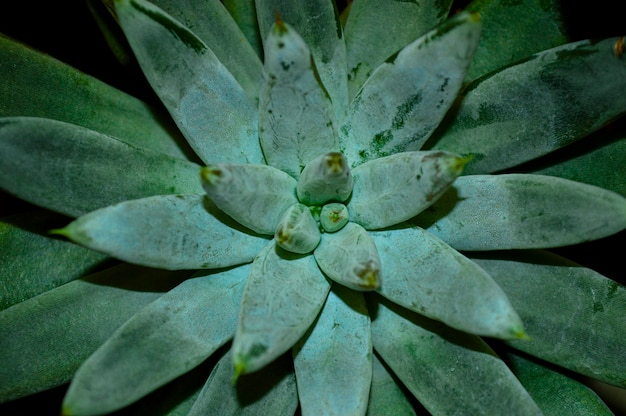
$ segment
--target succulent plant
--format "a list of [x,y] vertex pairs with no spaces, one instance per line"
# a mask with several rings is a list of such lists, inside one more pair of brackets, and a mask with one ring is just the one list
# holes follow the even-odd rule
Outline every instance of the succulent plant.
[[5,37],[0,37],[0,186],[7,192],[41,208],[3,218],[1,224],[0,401],[7,402],[71,382],[61,409],[65,415],[108,414],[127,407],[124,414],[414,414],[422,407],[432,414],[611,414],[607,406],[575,374],[626,388],[626,365],[624,359],[626,290],[621,284],[546,250],[607,237],[626,229],[625,133],[623,127],[604,128],[626,113],[624,38],[569,42],[557,1],[473,1],[464,11],[451,12],[451,1],[416,2],[357,0],[343,11],[328,0],[187,1],[179,0],[115,0],[89,4],[111,46],[124,61],[132,54],[164,107],[148,104]]

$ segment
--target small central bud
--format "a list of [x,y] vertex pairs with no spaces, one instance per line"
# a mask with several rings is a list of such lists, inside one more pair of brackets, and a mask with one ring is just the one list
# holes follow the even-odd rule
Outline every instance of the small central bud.
[[301,203],[308,205],[321,205],[329,201],[334,201],[343,202],[349,197],[352,191],[353,182],[352,175],[345,157],[341,153],[335,152],[331,152],[320,156],[314,159],[305,166],[300,176],[297,187],[297,195]]
[[321,210],[319,219],[321,227],[327,232],[336,232],[345,226],[349,220],[348,209],[344,204],[338,203],[331,203],[323,206]]

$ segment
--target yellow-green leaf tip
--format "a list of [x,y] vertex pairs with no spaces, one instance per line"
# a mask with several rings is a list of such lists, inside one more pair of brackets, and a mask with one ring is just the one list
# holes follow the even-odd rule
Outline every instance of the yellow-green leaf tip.
[[235,363],[234,364],[234,373],[233,377],[231,381],[233,385],[236,384],[236,383],[240,376],[246,373],[246,367],[245,363],[241,360],[236,359]]
[[63,236],[67,238],[71,238],[71,234],[69,228],[69,224],[68,226],[61,228],[56,229],[52,229],[48,231],[48,234],[55,235],[59,235]]

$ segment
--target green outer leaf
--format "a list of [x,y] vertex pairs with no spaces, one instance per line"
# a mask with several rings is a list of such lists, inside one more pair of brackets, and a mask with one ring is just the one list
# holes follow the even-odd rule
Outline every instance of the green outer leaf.
[[538,52],[564,44],[569,41],[561,10],[562,0],[530,0],[514,1],[492,0],[474,0],[464,10],[480,13],[483,24],[480,43],[466,77],[466,81],[470,81],[490,72],[511,64]]
[[232,415],[247,416],[272,415],[293,415],[298,407],[298,401],[295,377],[291,363],[290,355],[284,355],[257,372],[239,377],[236,384],[232,382],[235,375],[233,370],[231,351],[228,351],[220,360],[213,370],[198,399],[187,416],[228,416]]
[[506,359],[513,371],[541,409],[545,416],[579,415],[596,416],[608,416],[614,414],[593,390],[569,377],[515,354],[507,353]]
[[403,1],[393,0],[360,0],[352,3],[345,26],[345,38],[347,53],[348,83],[351,99],[355,95],[372,71],[392,55],[447,18],[452,0]]
[[185,281],[139,311],[121,327],[93,354],[83,363],[75,375],[63,402],[63,414],[96,414],[112,412],[126,406],[197,366],[231,338],[236,328],[238,309],[249,266],[244,266],[213,274],[203,273]]
[[14,215],[0,219],[0,310],[28,299],[81,277],[106,262],[107,256],[66,241],[55,239],[45,235],[50,228],[64,224],[68,218],[47,211],[37,210]]
[[113,136],[126,143],[160,152],[184,159],[193,153],[178,130],[166,114],[155,109],[135,98],[48,56],[37,52],[6,38],[0,33],[0,117],[17,116],[29,116],[50,118],[75,124]]
[[232,17],[238,25],[252,47],[258,56],[263,56],[262,40],[259,30],[256,11],[256,6],[254,0],[223,0],[224,5]]
[[549,253],[532,252],[528,253],[510,253],[504,256],[490,255],[486,258],[473,259],[488,272],[505,291],[524,322],[531,341],[523,342],[509,342],[513,347],[577,372],[622,387],[626,387],[626,362],[623,357],[626,328],[624,324],[624,311],[626,307],[626,288],[618,283],[606,278],[594,271],[577,265]]
[[4,310],[0,314],[0,332],[11,336],[0,336],[0,402],[6,401],[48,389],[68,382],[81,363],[104,342],[108,339],[113,332],[141,308],[178,284],[189,273],[183,272],[172,273],[123,264],[92,275],[84,279],[74,281]]
[[[261,77],[262,63],[255,49],[246,41],[246,37],[220,0],[152,0],[151,2],[162,9],[176,19],[181,22],[195,34],[206,44],[242,87],[253,102],[257,103]],[[252,0],[247,2],[253,4]]]
[[525,174],[508,174],[504,175],[481,175],[463,176],[457,179],[449,191],[436,203],[417,217],[413,221],[458,250],[489,250],[557,247],[602,238],[626,229],[626,199],[620,195],[594,186],[549,176]]
[[267,239],[250,233],[221,212],[204,195],[166,195],[127,201],[88,213],[56,232],[92,249],[106,253],[122,260],[141,265],[166,269],[205,269],[227,267],[241,264],[252,261],[256,255],[267,243]]
[[256,0],[256,6],[261,36],[264,42],[272,24],[276,21],[276,13],[278,13],[283,21],[293,26],[303,38],[311,50],[320,77],[331,98],[338,119],[342,118],[348,106],[348,93],[346,71],[346,50],[338,12],[334,3],[327,0]]
[[200,158],[205,162],[264,163],[257,136],[257,110],[240,85],[209,48],[191,31],[160,9],[144,0],[116,0],[116,9],[120,23],[148,81],[167,108],[176,123]]
[[329,283],[318,268],[312,255],[300,256],[289,253],[277,247],[272,240],[259,254],[252,264],[252,269],[247,281],[242,301],[237,331],[233,343],[233,358],[236,376],[260,369],[291,348],[311,325],[322,308],[330,287]]
[[132,146],[91,130],[75,125],[53,120],[27,117],[0,118],[0,187],[25,200],[55,211],[72,216],[77,216],[98,208],[126,200],[161,194],[190,193],[203,193],[198,174],[201,167],[193,163]]
[[303,415],[365,415],[367,407],[372,375],[372,347],[370,331],[370,321],[363,294],[338,285],[333,285],[322,311],[306,337],[302,338],[294,347],[294,363],[298,388],[298,394]]
[[626,60],[615,55],[613,46],[617,37],[598,42],[584,41],[569,44],[539,53],[521,63],[490,74],[477,80],[468,86],[453,120],[442,131],[442,136],[434,143],[434,148],[456,152],[462,154],[472,153],[475,157],[467,166],[466,173],[488,173],[504,169],[541,156],[586,136],[626,112],[626,94],[622,93],[626,86]]
[[450,326],[468,333],[503,338],[521,338],[524,334],[522,322],[503,291],[484,270],[437,238],[418,227],[375,232],[370,232],[380,255],[383,270],[385,274],[384,282],[378,292],[393,302],[430,318],[442,321]]
[[381,301],[377,305],[377,315],[372,321],[372,335],[374,348],[393,371],[430,413],[437,415],[541,415],[540,411],[519,382],[506,366],[480,338],[469,334],[459,332],[443,325]]
[[419,150],[426,140],[437,127],[457,96],[467,69],[479,40],[480,20],[477,14],[460,13],[408,45],[375,70],[351,103],[345,124],[341,128],[342,149],[353,167],[366,161],[400,152]]
[[385,365],[381,362],[376,354],[373,354],[373,365],[372,382],[367,409],[367,416],[413,416],[417,414],[396,380],[389,371]]

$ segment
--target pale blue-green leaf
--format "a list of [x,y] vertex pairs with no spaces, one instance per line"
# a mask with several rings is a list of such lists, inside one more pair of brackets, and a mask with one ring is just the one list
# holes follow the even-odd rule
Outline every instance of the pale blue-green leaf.
[[263,57],[263,49],[261,37],[259,30],[257,18],[255,0],[223,0],[224,5],[232,17],[238,25],[253,49],[259,57]]
[[264,42],[273,24],[276,20],[276,12],[283,21],[291,25],[303,38],[311,50],[322,83],[327,90],[338,118],[342,118],[348,106],[348,94],[346,70],[346,51],[341,24],[336,6],[333,2],[325,0],[256,0],[256,6],[261,36]]
[[233,343],[233,359],[237,376],[260,369],[291,348],[312,324],[322,307],[331,286],[319,269],[312,255],[301,256],[286,252],[271,241],[259,254],[252,264],[252,269],[247,281],[241,306],[238,326]]
[[295,192],[296,180],[284,172],[268,165],[234,164],[216,164],[203,168],[200,173],[203,188],[213,202],[223,211],[239,223],[260,234],[274,235],[282,216],[287,209],[298,202]]
[[368,160],[401,152],[419,150],[441,121],[456,97],[479,39],[480,31],[480,20],[477,14],[460,13],[405,47],[375,70],[351,103],[345,124],[340,128],[342,149],[353,167]]
[[256,255],[267,243],[267,238],[252,234],[221,212],[204,195],[176,195],[158,196],[126,201],[91,212],[79,218],[56,232],[90,248],[131,263],[166,269],[205,269],[227,267],[252,261]]
[[218,59],[210,48],[190,30],[160,9],[144,0],[121,0],[116,2],[116,10],[119,22],[150,84],[167,108],[178,126],[200,158],[206,163],[217,162],[246,163],[263,163],[263,156],[258,143],[257,109],[234,77]]
[[481,39],[472,62],[467,72],[466,81],[470,81],[490,72],[508,65],[534,54],[563,44],[569,41],[562,11],[563,7],[561,0],[528,0],[516,1],[484,0],[474,0],[464,10],[480,13],[483,24]]
[[63,226],[67,221],[66,217],[43,210],[34,210],[0,219],[0,310],[28,299],[88,274],[94,269],[104,266],[108,257],[104,255],[69,242],[47,236],[47,231],[52,228]]
[[447,18],[452,1],[448,0],[404,1],[400,0],[360,0],[352,3],[345,26],[345,38],[347,53],[348,83],[351,99],[355,95],[365,81],[375,69],[388,58],[405,46]]
[[387,416],[391,415],[398,416],[415,416],[416,412],[396,380],[385,365],[381,362],[376,354],[373,354],[372,367],[373,365],[372,378],[372,382],[367,409],[366,416]]
[[487,273],[473,262],[434,236],[418,227],[369,232],[378,250],[385,276],[383,285],[377,290],[380,294],[397,304],[426,316],[443,322],[452,327],[472,334],[509,339],[524,337],[523,324],[506,295]]
[[297,178],[307,163],[324,153],[339,150],[335,116],[329,96],[316,74],[310,51],[298,33],[289,25],[283,22],[278,22],[273,25],[265,42],[265,62],[259,103],[259,139],[267,163]]
[[113,138],[73,124],[47,119],[24,117],[0,118],[0,187],[24,200],[70,216],[77,216],[93,210],[125,200],[155,195],[182,193],[203,193],[198,176],[200,167],[194,163],[129,145]]
[[84,279],[76,280],[9,308],[0,313],[0,331],[3,335],[0,340],[0,403],[67,383],[83,361],[111,336],[113,332],[140,309],[180,283],[190,273],[184,272],[168,272],[123,264],[95,274]]
[[473,161],[467,165],[466,173],[488,173],[511,167],[551,152],[588,135],[626,112],[626,94],[621,93],[626,87],[626,60],[616,55],[614,48],[617,37],[597,42],[583,41],[568,44],[539,53],[521,63],[506,68],[474,81],[465,90],[457,112],[435,141],[433,148],[475,155]]
[[321,270],[330,278],[336,282],[357,291],[368,291],[378,289],[381,284],[381,262],[374,241],[365,229],[356,223],[349,222],[340,230],[333,233],[324,233],[318,246],[314,252],[315,259]]
[[347,206],[349,212],[350,220],[361,225],[368,230],[384,228],[398,224],[415,216],[434,203],[449,187],[460,174],[467,160],[453,153],[434,151],[415,151],[398,153],[390,156],[374,159],[356,167],[353,171],[354,184],[351,197]]
[[370,320],[363,295],[340,285],[333,285],[320,315],[307,335],[300,340],[293,349],[295,370],[302,415],[335,415],[339,416],[358,415],[365,415],[372,377],[372,347],[370,331]]
[[346,158],[341,153],[335,152],[329,152],[318,156],[308,162],[302,171],[298,180],[296,192],[299,200],[304,204],[321,206],[330,201],[334,201],[345,202],[349,197],[353,188],[353,177]]
[[220,0],[151,0],[154,4],[182,23],[208,46],[218,59],[228,70],[242,87],[252,102],[257,103],[261,77],[262,63],[254,48],[246,41],[246,37]]
[[518,355],[508,352],[505,358],[512,370],[541,409],[545,416],[577,415],[582,416],[609,416],[614,414],[593,390],[579,382],[561,373]]
[[415,224],[421,226],[453,247],[460,250],[489,250],[555,247],[574,244],[601,238],[618,232],[626,228],[626,198],[616,193],[597,187],[556,177],[526,174],[508,174],[504,175],[473,175],[459,177],[440,200],[413,220]]
[[75,375],[63,401],[63,413],[72,415],[108,413],[123,408],[200,364],[232,337],[235,331],[240,300],[250,267],[242,266],[214,274],[203,272],[185,281],[139,311],[121,327],[93,354],[83,363]]
[[513,347],[582,374],[622,387],[626,387],[626,362],[623,358],[626,329],[624,322],[624,312],[626,308],[626,288],[590,269],[585,268],[546,252],[530,252],[525,253],[511,253],[501,256],[494,254],[474,260],[489,273],[504,290],[525,323],[530,341],[508,341]]
[[540,415],[541,411],[502,360],[496,356],[483,340],[476,336],[456,331],[442,324],[384,302],[375,303],[377,313],[372,322],[372,336],[374,348],[385,362],[411,392],[430,413],[436,415]]
[[179,158],[195,157],[182,136],[167,114],[148,105],[135,98],[48,56],[37,52],[6,38],[0,34],[0,117],[19,116],[30,116],[54,119],[80,125],[84,127],[110,135],[130,144],[164,153]]
[[295,204],[284,213],[277,228],[274,237],[277,245],[290,252],[300,254],[311,253],[319,243],[321,237],[319,226],[308,207],[302,204]]
[[232,364],[232,355],[230,349],[217,363],[210,375],[196,402],[187,416],[228,416],[235,415],[244,416],[275,415],[293,415],[298,407],[297,386],[290,355],[285,354],[259,371],[238,377],[237,383],[233,383],[234,371]]

